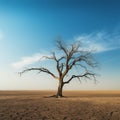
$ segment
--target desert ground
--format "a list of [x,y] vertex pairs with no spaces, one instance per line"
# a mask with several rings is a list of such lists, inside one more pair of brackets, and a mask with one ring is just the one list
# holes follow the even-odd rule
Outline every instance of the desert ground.
[[65,91],[62,93],[66,96],[63,98],[51,98],[48,96],[55,94],[55,91],[0,91],[0,120],[120,120],[120,91]]

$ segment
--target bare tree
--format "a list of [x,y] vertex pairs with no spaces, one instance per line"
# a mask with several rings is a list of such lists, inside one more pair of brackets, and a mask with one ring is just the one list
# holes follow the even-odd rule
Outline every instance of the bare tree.
[[[59,50],[59,51],[61,54],[57,58],[56,52],[52,52],[51,56],[42,56],[45,58],[49,60],[53,60],[55,62],[56,70],[58,74],[59,75],[56,75],[47,68],[42,67],[36,68],[30,68],[23,70],[23,71],[19,73],[22,74],[29,71],[36,70],[40,72],[42,72],[46,73],[50,75],[54,78],[58,80],[59,84],[58,85],[57,95],[56,93],[55,97],[63,97],[62,90],[63,90],[63,86],[70,83],[73,80],[77,78],[80,82],[82,78],[93,79],[96,81],[95,74],[95,73],[91,71],[93,68],[97,66],[97,63],[93,57],[91,52],[90,51],[86,51],[81,49],[81,43],[79,42],[68,45],[67,45],[60,40],[59,42],[58,40],[56,45]],[[77,72],[74,71],[76,70]]]

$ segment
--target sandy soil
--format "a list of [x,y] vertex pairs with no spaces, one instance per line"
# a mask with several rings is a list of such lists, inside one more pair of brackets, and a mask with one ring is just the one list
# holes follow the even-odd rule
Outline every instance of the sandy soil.
[[120,120],[120,91],[68,91],[64,92],[65,98],[49,98],[45,97],[55,93],[55,91],[0,91],[0,120]]

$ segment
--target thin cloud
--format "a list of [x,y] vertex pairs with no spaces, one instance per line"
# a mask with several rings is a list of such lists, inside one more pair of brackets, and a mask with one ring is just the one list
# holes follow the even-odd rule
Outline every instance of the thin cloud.
[[44,60],[43,56],[45,56],[45,54],[34,54],[34,55],[27,57],[25,57],[21,58],[21,60],[17,62],[13,63],[12,62],[12,67],[17,68],[21,68],[28,65],[32,64],[41,60]]
[[85,34],[79,35],[79,36],[75,38],[75,40],[80,41],[83,43],[83,49],[88,50],[92,50],[98,52],[102,52],[109,51],[111,50],[120,48],[120,34],[116,33],[112,33],[111,35],[111,33],[101,32],[95,32],[97,33]]
[[[95,51],[95,53],[109,51],[115,49],[119,49],[120,47],[120,34],[118,33],[114,33],[110,34],[105,32],[98,32],[94,33],[88,34],[83,34],[76,37],[75,36],[75,41],[81,41],[83,43],[83,47],[82,50],[88,50]],[[45,60],[46,59],[42,57],[44,56],[48,56],[48,54],[34,54],[34,55],[26,57],[21,58],[21,60],[17,62],[13,63],[12,62],[12,67],[17,68],[21,68],[26,66],[37,62],[41,60]]]

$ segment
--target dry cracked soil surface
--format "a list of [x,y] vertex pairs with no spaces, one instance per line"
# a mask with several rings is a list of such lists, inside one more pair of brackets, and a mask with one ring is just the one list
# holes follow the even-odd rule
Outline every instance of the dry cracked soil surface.
[[52,98],[46,97],[55,93],[55,91],[0,91],[0,120],[120,120],[120,91],[65,91],[64,94],[67,97],[61,98]]

